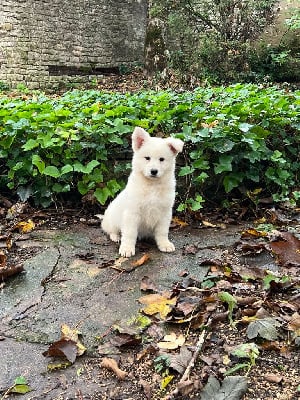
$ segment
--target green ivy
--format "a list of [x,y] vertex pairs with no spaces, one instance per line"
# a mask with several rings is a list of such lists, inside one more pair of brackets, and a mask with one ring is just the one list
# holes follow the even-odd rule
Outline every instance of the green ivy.
[[190,92],[177,93],[169,90],[157,92],[145,91],[131,94],[112,93],[93,90],[82,91],[74,90],[59,96],[51,97],[41,93],[36,93],[19,96],[7,94],[0,95],[0,189],[8,188],[23,200],[33,199],[36,205],[48,206],[68,192],[81,196],[91,193],[103,205],[122,188],[129,172],[131,155],[130,136],[135,126],[142,126],[152,134],[173,135],[185,141],[183,157],[179,158],[178,176],[179,210],[191,209],[195,211],[201,208],[205,199],[213,198],[221,201],[237,194],[244,195],[250,190],[261,189],[261,195],[273,195],[274,200],[280,201],[285,200],[299,201],[300,91],[288,92],[274,86],[270,87],[248,84],[238,84],[225,87],[202,87]]

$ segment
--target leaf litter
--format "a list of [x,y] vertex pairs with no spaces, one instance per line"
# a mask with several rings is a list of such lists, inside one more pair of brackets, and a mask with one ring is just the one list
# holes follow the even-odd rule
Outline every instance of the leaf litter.
[[[207,260],[206,264],[210,267],[207,276],[201,282],[190,276],[187,269],[181,276],[181,280],[177,282],[166,292],[160,292],[157,284],[146,277],[141,281],[141,290],[155,296],[148,297],[145,304],[141,302],[141,314],[148,318],[148,322],[138,328],[129,325],[127,330],[120,324],[116,324],[109,332],[98,349],[100,355],[111,354],[100,366],[116,375],[119,380],[133,380],[133,375],[129,372],[133,366],[136,370],[146,368],[147,380],[141,379],[141,385],[147,398],[155,399],[190,398],[198,398],[205,399],[208,392],[212,399],[239,399],[245,391],[245,377],[248,370],[248,380],[260,385],[262,394],[270,385],[284,385],[288,379],[283,365],[295,354],[299,353],[299,308],[299,275],[294,271],[298,271],[299,239],[294,235],[284,231],[261,233],[243,234],[235,249],[238,254],[249,253],[253,255],[266,251],[273,255],[280,268],[278,273],[242,265],[225,253],[223,258]],[[80,352],[75,330],[70,329],[70,336],[62,331],[61,339],[49,346],[49,356],[57,356],[56,350],[61,360],[49,364],[49,370],[62,369],[75,362]],[[259,354],[250,369],[247,356],[239,358],[234,350],[237,344],[246,345],[255,343],[259,350]],[[121,265],[128,260],[120,260],[118,267],[123,271],[129,272],[149,261],[146,255],[128,268]],[[156,360],[160,355],[165,356],[168,362],[158,375],[153,372]],[[246,366],[238,371],[244,375],[225,376],[227,371],[242,364]],[[258,397],[249,384],[245,399],[251,400]],[[7,263],[7,254],[8,245],[0,260],[0,271]],[[198,253],[198,245],[192,245],[185,250],[186,255]],[[161,349],[158,344],[162,342],[169,343],[176,343],[177,347]],[[267,357],[270,363],[262,375],[259,368]],[[286,399],[294,399],[297,394],[297,386],[294,382],[292,391]],[[297,380],[297,373],[291,368],[289,375]],[[220,290],[231,296],[223,298],[219,296]],[[125,372],[124,378],[118,377],[117,370]],[[109,353],[104,353],[100,346],[109,348]],[[275,368],[282,368],[282,373],[274,373]],[[6,244],[12,231],[10,228],[9,235],[5,235]],[[154,376],[149,379],[149,369]],[[104,366],[108,359],[110,367]],[[205,226],[210,229],[210,223]]]
[[[260,379],[262,387],[270,385],[281,385],[285,382],[282,375],[273,373],[274,369],[268,367],[260,377],[250,374],[262,364],[261,358],[267,357],[276,369],[277,362],[272,360],[288,359],[294,353],[299,352],[299,276],[294,274],[294,269],[297,265],[298,240],[294,235],[262,233],[254,229],[242,235],[240,243],[248,240],[247,246],[236,246],[236,252],[242,254],[246,251],[256,254],[262,250],[275,254],[274,247],[269,244],[281,241],[280,248],[285,248],[286,258],[276,257],[274,261],[280,266],[284,274],[274,274],[268,270],[254,269],[241,264],[224,252],[223,259],[212,259],[201,263],[209,265],[209,271],[202,282],[188,275],[189,271],[179,275],[183,278],[174,284],[168,291],[160,291],[157,284],[145,276],[141,281],[140,290],[149,293],[137,299],[141,304],[140,312],[150,318],[151,323],[139,331],[141,341],[137,347],[136,367],[140,369],[140,363],[153,365],[161,376],[141,386],[146,388],[148,398],[169,400],[177,398],[226,399],[252,399],[249,381]],[[215,347],[224,356],[214,355],[211,350]],[[253,239],[262,241],[258,246]],[[189,254],[190,250],[186,248],[185,255]],[[297,389],[294,382],[294,396]],[[237,371],[244,374],[236,375]],[[293,399],[293,393],[288,398]]]

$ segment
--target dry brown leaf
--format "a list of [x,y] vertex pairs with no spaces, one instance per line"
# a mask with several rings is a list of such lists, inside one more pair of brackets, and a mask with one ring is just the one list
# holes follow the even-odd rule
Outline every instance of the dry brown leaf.
[[298,267],[300,266],[300,240],[290,232],[280,232],[277,240],[270,242],[270,246],[273,253],[276,254],[277,259],[280,264],[285,267],[295,266]]
[[102,367],[107,369],[110,370],[115,373],[115,374],[120,380],[124,380],[127,375],[127,372],[120,369],[117,363],[114,359],[105,357],[105,358],[102,359],[101,366]]
[[150,260],[150,255],[147,253],[145,253],[141,258],[131,263],[131,264],[133,267],[137,267],[141,266]]
[[173,217],[172,220],[172,224],[176,225],[174,226],[185,227],[189,225],[187,222],[183,221],[179,218],[177,217]]
[[266,374],[264,377],[266,381],[273,383],[275,383],[280,384],[278,383],[282,382],[283,378],[282,376],[275,374],[273,374],[269,373],[271,374]]
[[78,337],[78,335],[81,333],[76,329],[71,329],[68,325],[64,324],[63,323],[61,327],[62,339],[66,339],[71,340],[75,342],[77,347],[77,355],[79,356],[85,353],[86,349],[80,341]]
[[4,266],[2,269],[0,266],[0,280],[4,280],[9,277],[17,274],[24,271],[23,265],[21,264],[17,265],[9,266]]
[[288,324],[288,330],[295,332],[299,337],[300,335],[300,316],[298,312],[297,312],[292,315],[291,319]]
[[180,334],[177,336],[175,332],[170,333],[172,334],[166,335],[164,336],[163,341],[157,343],[157,346],[161,349],[165,349],[172,350],[182,346],[185,342],[185,337],[181,334]]
[[0,269],[2,269],[6,267],[7,258],[3,251],[0,251]]
[[76,343],[72,340],[62,338],[49,346],[48,350],[42,354],[46,357],[59,357],[66,358],[69,362],[74,363],[76,359],[77,351],[77,347]]
[[73,364],[76,359],[77,355],[81,355],[87,350],[81,343],[78,338],[79,331],[70,329],[67,324],[63,324],[61,328],[61,339],[53,343],[49,346],[48,350],[42,354],[46,357],[64,357]]
[[147,276],[144,276],[141,281],[140,288],[143,291],[157,291],[157,288],[153,281]]

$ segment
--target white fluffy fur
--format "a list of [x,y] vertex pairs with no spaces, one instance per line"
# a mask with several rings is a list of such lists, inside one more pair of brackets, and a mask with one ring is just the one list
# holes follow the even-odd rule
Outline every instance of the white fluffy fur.
[[109,235],[111,240],[117,242],[121,240],[119,251],[121,256],[129,257],[135,255],[135,248],[137,237],[153,237],[159,249],[164,252],[173,252],[175,248],[168,238],[169,228],[172,216],[172,209],[175,197],[175,159],[177,154],[182,151],[183,144],[181,140],[173,138],[159,138],[151,137],[144,129],[136,127],[132,135],[132,145],[133,149],[132,170],[125,188],[112,202],[106,210],[102,223],[103,230]]

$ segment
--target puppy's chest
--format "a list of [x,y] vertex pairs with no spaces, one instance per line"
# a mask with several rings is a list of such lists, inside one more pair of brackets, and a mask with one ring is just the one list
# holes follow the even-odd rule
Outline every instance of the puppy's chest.
[[140,209],[144,211],[150,210],[150,209],[154,211],[170,207],[172,207],[172,206],[174,199],[174,191],[163,188],[163,190],[157,190],[149,191],[151,190],[146,190],[140,194],[138,201],[140,206]]

